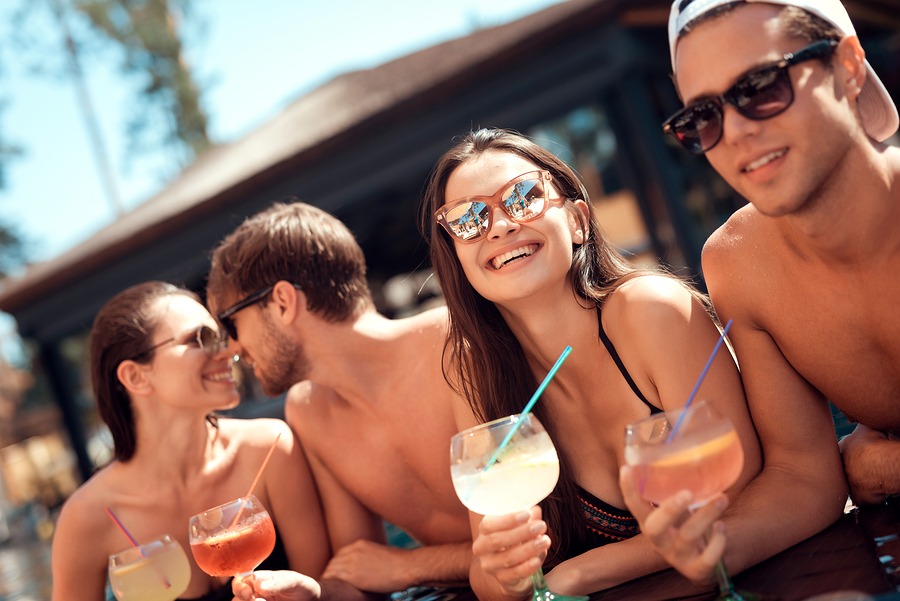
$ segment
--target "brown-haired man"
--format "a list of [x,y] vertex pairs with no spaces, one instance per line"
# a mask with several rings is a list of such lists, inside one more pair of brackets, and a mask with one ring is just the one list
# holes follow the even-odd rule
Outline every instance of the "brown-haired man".
[[[354,598],[364,591],[384,593],[423,583],[466,581],[472,554],[468,514],[454,493],[449,473],[448,444],[455,431],[454,395],[442,376],[442,351],[448,325],[446,309],[438,307],[404,319],[389,319],[376,311],[368,286],[363,252],[347,227],[335,217],[307,203],[277,204],[248,219],[221,242],[213,254],[207,292],[209,306],[230,335],[230,348],[251,367],[267,395],[287,393],[285,415],[303,446],[316,480],[335,556],[327,566],[321,583],[299,574],[284,572],[256,573],[255,591],[267,601]],[[422,545],[412,551],[385,545],[383,519],[403,529]],[[234,591],[249,599],[249,586],[235,582]]]

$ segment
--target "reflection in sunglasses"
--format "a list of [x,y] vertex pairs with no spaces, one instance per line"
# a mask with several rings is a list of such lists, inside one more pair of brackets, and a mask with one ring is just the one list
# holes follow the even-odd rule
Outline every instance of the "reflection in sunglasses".
[[489,230],[491,226],[493,207],[499,207],[515,222],[522,223],[534,220],[542,215],[550,203],[561,199],[549,199],[552,177],[550,173],[542,170],[526,173],[518,176],[503,186],[493,196],[474,196],[455,200],[446,204],[435,213],[435,219],[451,236],[461,242],[473,242],[483,237]]

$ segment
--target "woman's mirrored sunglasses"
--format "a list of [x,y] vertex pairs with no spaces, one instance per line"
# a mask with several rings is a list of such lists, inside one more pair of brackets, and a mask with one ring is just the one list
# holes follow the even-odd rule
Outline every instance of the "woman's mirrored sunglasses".
[[542,216],[550,203],[562,202],[563,198],[551,199],[549,193],[552,188],[552,177],[549,171],[541,170],[526,173],[518,176],[507,183],[491,196],[475,196],[449,201],[433,214],[437,222],[457,241],[463,243],[475,242],[485,236],[491,227],[493,208],[499,206],[516,223],[529,222]]
[[742,116],[754,120],[764,120],[777,116],[791,106],[794,100],[794,93],[788,68],[799,63],[830,56],[839,44],[834,40],[820,40],[794,53],[785,54],[778,62],[747,74],[722,94],[695,102],[674,114],[663,123],[663,131],[677,140],[685,149],[695,154],[705,153],[717,145],[723,136],[724,103],[732,105]]
[[226,339],[221,335],[219,331],[206,325],[202,325],[185,337],[172,337],[162,341],[152,346],[138,354],[135,358],[145,355],[167,344],[180,340],[179,344],[188,344],[195,343],[210,356],[214,356],[221,352],[227,345]]

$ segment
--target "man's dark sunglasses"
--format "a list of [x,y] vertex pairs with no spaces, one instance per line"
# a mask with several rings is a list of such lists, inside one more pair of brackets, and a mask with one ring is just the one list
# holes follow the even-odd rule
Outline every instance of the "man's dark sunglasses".
[[[274,289],[274,283],[251,294],[217,314],[217,319],[222,325],[230,339],[237,341],[238,337],[237,331],[232,318],[234,314],[265,299]],[[296,284],[292,284],[296,289],[301,290],[300,286]]]
[[722,139],[725,102],[731,105],[742,115],[751,120],[765,120],[783,113],[794,102],[794,93],[788,68],[799,63],[830,56],[839,44],[834,40],[820,40],[794,53],[785,54],[782,59],[773,64],[746,74],[724,93],[713,97],[700,100],[682,109],[667,119],[662,125],[664,133],[672,136],[691,153],[702,154],[712,149]]

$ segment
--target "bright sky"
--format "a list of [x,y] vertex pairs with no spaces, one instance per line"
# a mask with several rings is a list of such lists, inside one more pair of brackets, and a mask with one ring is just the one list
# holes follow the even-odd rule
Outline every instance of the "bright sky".
[[[440,42],[468,34],[478,28],[505,23],[565,0],[253,0],[194,0],[194,4],[206,27],[189,42],[188,57],[197,77],[207,84],[205,100],[213,140],[223,143],[240,138],[275,115],[293,99],[344,72],[371,67]],[[0,104],[0,127],[5,141],[23,147],[24,155],[8,164],[5,189],[0,190],[0,221],[17,225],[29,243],[32,262],[53,259],[113,221],[117,210],[104,191],[74,82],[68,77],[30,74],[30,62],[11,47],[11,10],[25,2],[50,6],[49,0],[0,0]],[[127,211],[154,196],[178,170],[178,158],[164,153],[126,158],[125,126],[135,84],[119,75],[119,60],[107,51],[83,59],[89,97],[97,116],[122,203]],[[57,74],[64,63],[62,36],[47,10],[36,11],[39,45],[54,55]],[[0,312],[0,356],[19,364],[23,356],[12,317]]]
[[[198,0],[194,2],[207,27],[188,47],[189,59],[199,79],[208,82],[205,104],[211,120],[211,135],[216,142],[236,140],[275,115],[294,98],[343,72],[373,66],[433,44],[470,33],[475,28],[499,24],[537,11],[560,0],[234,0]],[[115,208],[104,192],[74,83],[69,78],[29,75],[25,62],[5,43],[0,46],[0,100],[8,103],[0,115],[0,130],[6,140],[23,147],[26,155],[8,165],[6,190],[0,191],[0,220],[17,224],[30,242],[33,260],[53,259],[115,219]],[[119,76],[117,58],[108,52],[84,61],[89,95],[97,113],[123,205],[130,209],[151,197],[177,172],[177,159],[157,153],[127,160],[124,134],[127,105],[133,100],[134,83]],[[63,57],[61,36],[48,17],[40,34],[42,47],[52,48],[58,38],[58,65]],[[10,40],[10,12],[21,0],[0,0],[0,40]]]

